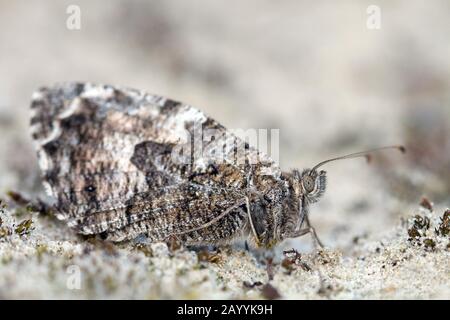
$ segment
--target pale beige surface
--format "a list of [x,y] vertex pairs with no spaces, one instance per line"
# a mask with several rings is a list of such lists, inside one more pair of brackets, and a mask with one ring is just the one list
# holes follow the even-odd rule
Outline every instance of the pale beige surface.
[[[170,250],[162,243],[139,247],[129,244],[115,245],[78,239],[53,222],[37,217],[33,230],[27,235],[12,234],[0,241],[1,270],[0,275],[0,298],[18,299],[29,298],[72,299],[76,298],[89,299],[109,298],[116,299],[258,299],[271,297],[263,292],[263,285],[268,282],[267,268],[254,255],[241,249],[222,247],[221,252],[200,255],[187,249]],[[276,261],[273,268],[274,278],[270,283],[284,299],[449,299],[450,256],[448,237],[436,236],[434,230],[440,222],[436,214],[430,214],[426,209],[417,209],[415,213],[430,217],[431,226],[418,245],[409,240],[407,229],[413,224],[411,220],[395,227],[381,236],[360,239],[353,244],[351,250],[327,249],[319,253],[302,254],[302,261],[309,266],[310,271],[293,264],[292,270]],[[431,239],[436,243],[433,249],[424,247],[424,239]],[[14,220],[7,219],[2,226],[14,229]],[[262,284],[249,289],[244,283],[252,284],[257,282]]]
[[[423,194],[435,202],[435,213],[441,215],[450,204],[450,41],[450,6],[448,1],[343,1],[333,4],[328,1],[251,1],[231,6],[227,2],[185,1],[78,1],[82,14],[82,30],[70,31],[65,26],[67,1],[0,1],[0,193],[15,189],[34,196],[42,191],[35,157],[28,131],[28,108],[31,94],[37,87],[60,81],[78,80],[129,86],[168,96],[197,106],[230,128],[280,128],[280,165],[285,169],[310,166],[325,158],[370,147],[395,143],[405,143],[410,151],[403,157],[395,153],[375,158],[371,167],[358,160],[336,163],[328,166],[329,185],[324,199],[311,209],[311,218],[332,254],[342,256],[336,263],[320,268],[336,289],[330,296],[334,298],[449,298],[449,251],[426,252],[409,244],[405,228],[397,235],[400,218],[414,216]],[[1,297],[70,298],[126,297],[130,298],[217,297],[255,297],[257,290],[244,292],[241,281],[266,281],[264,267],[238,252],[224,257],[221,265],[207,264],[205,269],[198,268],[195,253],[183,252],[170,259],[163,253],[148,259],[124,246],[115,257],[99,249],[86,253],[89,245],[77,239],[63,226],[35,217],[36,228],[29,236],[0,239],[0,293]],[[277,271],[273,283],[288,298],[318,298],[318,275],[299,270],[288,276]],[[83,291],[68,290],[66,267],[73,263],[83,267]],[[369,4],[378,4],[382,11],[381,30],[371,31],[366,28],[366,9]],[[280,249],[294,247],[303,252],[311,251],[310,240],[306,238],[282,244]],[[10,225],[27,217],[10,217],[8,211],[1,216]],[[49,252],[36,257],[37,243],[45,245]],[[390,262],[406,255],[412,256],[391,269]],[[387,249],[377,253],[372,251],[381,240]]]

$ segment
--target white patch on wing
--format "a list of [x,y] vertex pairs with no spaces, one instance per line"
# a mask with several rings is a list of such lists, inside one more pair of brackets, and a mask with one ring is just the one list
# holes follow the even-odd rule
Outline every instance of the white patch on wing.
[[46,194],[50,196],[55,196],[55,194],[51,186],[47,181],[43,181],[43,184]]
[[76,97],[64,111],[59,114],[57,118],[61,120],[67,118],[76,113],[76,111],[80,109],[81,108],[83,104],[82,100],[78,97]]
[[114,89],[108,85],[105,89],[105,86],[89,84],[89,83],[85,85],[84,90],[81,95],[81,97],[87,98],[91,98],[100,99],[98,98],[106,99],[110,98],[114,96]]
[[171,117],[168,117],[165,122],[165,127],[173,132],[174,136],[179,137],[185,137],[186,133],[186,124],[193,123],[199,126],[207,120],[207,117],[200,111],[190,106],[186,105],[180,109],[178,113]]
[[41,90],[36,90],[38,91],[33,92],[32,96],[32,100],[41,100],[45,97],[44,96]]
[[41,146],[43,146],[49,142],[50,142],[58,138],[61,134],[62,132],[59,123],[55,122],[54,123],[54,128],[51,132],[49,136],[43,139],[39,140],[40,147]]

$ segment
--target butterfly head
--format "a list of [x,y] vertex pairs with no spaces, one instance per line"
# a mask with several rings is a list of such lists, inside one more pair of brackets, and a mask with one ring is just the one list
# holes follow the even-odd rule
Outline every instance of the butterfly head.
[[306,199],[308,203],[313,203],[318,201],[320,197],[324,194],[326,187],[326,172],[322,170],[318,171],[309,169],[304,169],[299,178],[301,187],[301,193]]
[[309,205],[318,201],[324,195],[326,188],[326,172],[318,169],[327,163],[339,160],[363,157],[370,161],[372,153],[387,149],[397,149],[404,153],[406,149],[402,146],[388,146],[350,154],[326,160],[319,163],[311,169],[306,169],[301,172],[294,170],[287,175],[287,182],[289,192],[287,192],[288,196],[285,202],[285,208],[283,211],[283,216],[276,232],[279,236],[279,240],[297,237],[304,234],[304,222],[309,212]]
[[303,202],[303,205],[317,202],[324,193],[326,188],[326,172],[322,170],[319,171],[310,169],[306,169],[301,172],[297,170],[293,170],[291,174],[290,185],[293,191],[292,195],[299,200]]

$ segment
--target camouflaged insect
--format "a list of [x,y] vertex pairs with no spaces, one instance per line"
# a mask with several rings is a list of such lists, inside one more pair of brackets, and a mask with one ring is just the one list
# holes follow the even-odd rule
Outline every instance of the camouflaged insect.
[[[229,243],[237,239],[246,239],[254,246],[269,247],[287,238],[297,237],[312,231],[308,218],[308,207],[324,194],[326,178],[324,171],[311,170],[284,172],[266,155],[259,152],[240,139],[230,134],[222,125],[191,106],[158,96],[130,89],[84,83],[69,83],[39,90],[33,94],[31,126],[46,189],[56,199],[55,208],[59,217],[82,234],[99,234],[106,239],[114,241],[130,240],[144,234],[151,241],[162,241],[175,238],[188,245]],[[174,151],[182,147],[188,150],[193,143],[189,137],[195,136],[194,129],[215,130],[215,139],[201,139],[202,154],[208,156],[220,150],[223,154],[223,161],[214,161],[214,157],[196,157],[193,152],[185,154],[182,162],[178,157],[184,156]],[[235,147],[228,148],[230,135]],[[237,148],[244,148],[245,153],[236,153]]]

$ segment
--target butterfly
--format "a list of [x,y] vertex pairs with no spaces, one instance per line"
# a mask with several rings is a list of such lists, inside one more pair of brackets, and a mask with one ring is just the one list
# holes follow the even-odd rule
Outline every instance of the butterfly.
[[87,83],[65,83],[42,88],[33,94],[31,106],[31,129],[36,148],[44,185],[49,195],[55,199],[54,209],[58,217],[81,234],[97,234],[106,240],[119,241],[130,240],[143,235],[151,241],[164,241],[174,238],[187,245],[224,244],[245,238],[254,247],[269,248],[288,238],[294,238],[310,233],[320,243],[309,220],[309,207],[323,196],[326,188],[326,172],[318,169],[325,163],[341,159],[370,156],[371,152],[389,148],[404,150],[401,146],[383,147],[323,161],[311,169],[282,171],[272,159],[232,133],[219,123],[194,107],[174,100],[132,89]]

